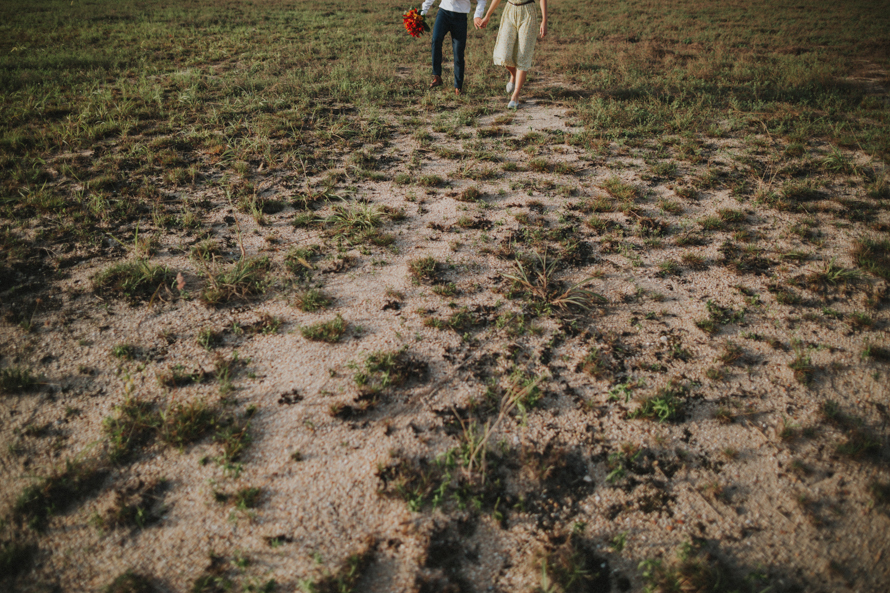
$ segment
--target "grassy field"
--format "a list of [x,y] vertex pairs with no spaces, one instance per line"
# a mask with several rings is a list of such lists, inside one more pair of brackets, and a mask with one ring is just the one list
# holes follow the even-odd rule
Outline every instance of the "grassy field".
[[[880,0],[809,1],[779,6],[764,0],[589,3],[579,0],[552,1],[548,38],[539,45],[525,104],[518,114],[506,112],[505,75],[490,62],[495,30],[469,32],[465,93],[429,92],[429,38],[411,39],[401,27],[402,2],[293,1],[32,1],[26,8],[0,3],[0,405],[4,420],[0,509],[0,585],[10,590],[375,591],[749,591],[886,590],[890,493],[887,378],[890,287],[890,9]],[[415,525],[395,532],[382,520],[302,539],[277,512],[280,468],[263,452],[279,447],[291,465],[330,471],[357,439],[379,453],[367,481],[370,512]],[[177,570],[136,551],[163,548],[167,532],[191,542]],[[278,358],[302,349],[300,390],[287,391]],[[281,441],[276,418],[290,418],[301,445]],[[241,530],[239,544],[200,539],[223,528]]]

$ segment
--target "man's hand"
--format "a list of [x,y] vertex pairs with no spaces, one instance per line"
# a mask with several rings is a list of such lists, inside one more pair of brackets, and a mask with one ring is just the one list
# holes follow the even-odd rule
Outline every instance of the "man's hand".
[[480,29],[484,28],[487,24],[487,21],[485,21],[481,18],[477,17],[475,17],[473,22],[476,29]]
[[547,25],[546,21],[542,20],[540,27],[540,38],[542,39],[546,36],[547,30]]

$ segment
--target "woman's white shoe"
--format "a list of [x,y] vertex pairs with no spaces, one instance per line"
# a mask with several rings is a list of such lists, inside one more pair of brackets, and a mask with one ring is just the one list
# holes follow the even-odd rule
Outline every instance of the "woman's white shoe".
[[512,94],[515,88],[515,86],[514,82],[510,81],[511,82],[508,82],[506,86],[506,90],[507,94]]
[[518,102],[511,100],[508,104],[508,109],[518,109]]

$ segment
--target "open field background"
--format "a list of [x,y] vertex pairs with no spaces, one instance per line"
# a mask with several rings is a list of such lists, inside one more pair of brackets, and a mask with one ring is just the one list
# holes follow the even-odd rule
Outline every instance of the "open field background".
[[711,591],[886,591],[890,586],[890,401],[890,233],[890,9],[886,2],[616,2],[556,1],[521,110],[506,112],[505,75],[490,63],[496,29],[469,34],[466,95],[428,91],[428,38],[413,40],[400,27],[405,4],[389,1],[58,2],[0,3],[0,589],[14,591]]

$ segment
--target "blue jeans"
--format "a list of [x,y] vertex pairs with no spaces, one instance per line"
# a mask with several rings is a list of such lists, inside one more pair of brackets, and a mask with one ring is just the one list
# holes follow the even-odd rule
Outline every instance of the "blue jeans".
[[442,67],[442,46],[447,33],[451,33],[454,62],[454,87],[462,90],[464,79],[464,68],[465,62],[464,58],[467,36],[467,27],[468,15],[464,13],[457,13],[439,8],[432,32],[432,52],[433,74],[441,77]]

